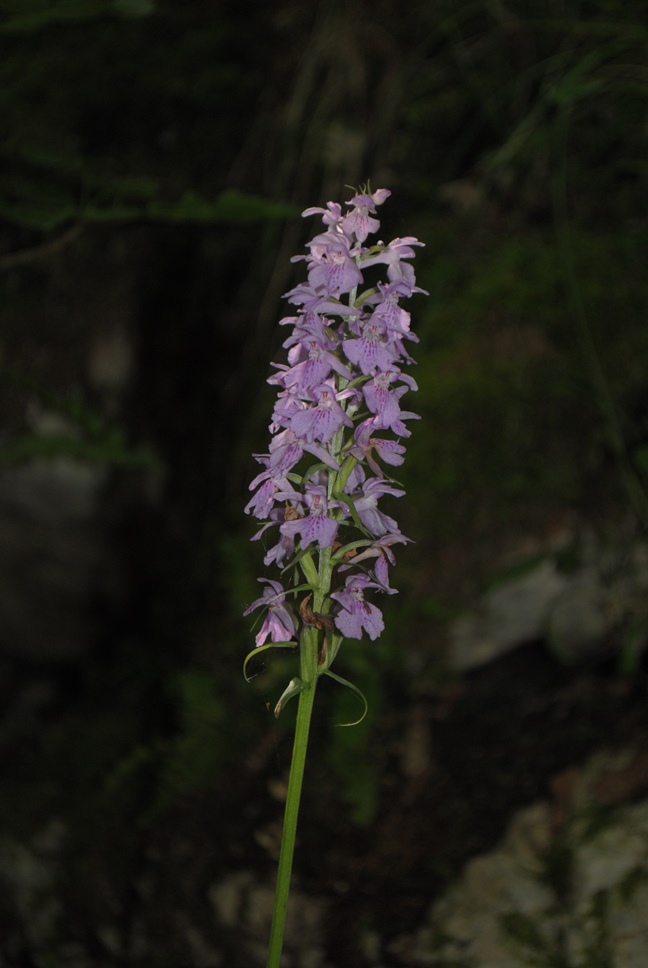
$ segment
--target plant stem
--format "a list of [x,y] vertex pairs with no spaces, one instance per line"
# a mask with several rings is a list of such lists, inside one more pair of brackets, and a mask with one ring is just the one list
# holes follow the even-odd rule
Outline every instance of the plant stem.
[[268,955],[267,968],[279,968],[282,951],[298,818],[310,726],[317,682],[317,653],[318,647],[317,632],[316,628],[305,628],[302,633],[300,652],[303,689],[299,695],[292,758],[289,777],[275,895],[275,900]]

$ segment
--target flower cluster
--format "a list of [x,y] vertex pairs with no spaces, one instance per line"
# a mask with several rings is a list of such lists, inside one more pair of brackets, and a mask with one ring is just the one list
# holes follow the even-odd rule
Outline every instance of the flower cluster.
[[[249,486],[254,493],[245,510],[264,524],[251,540],[265,539],[265,565],[274,564],[290,577],[290,587],[278,580],[258,579],[267,584],[262,596],[245,610],[246,615],[261,606],[268,610],[255,642],[287,643],[297,637],[299,624],[315,625],[339,645],[342,637],[376,639],[384,628],[381,611],[364,597],[367,592],[395,593],[389,582],[389,566],[394,563],[393,545],[408,541],[393,518],[379,508],[381,497],[401,497],[404,492],[383,468],[402,465],[405,451],[402,439],[411,436],[406,422],[418,416],[401,408],[404,394],[417,388],[414,379],[402,369],[413,362],[405,346],[418,340],[410,328],[410,315],[399,302],[423,290],[416,286],[414,269],[410,263],[420,242],[412,236],[366,246],[366,240],[380,228],[375,209],[391,195],[385,188],[372,193],[366,187],[348,202],[346,215],[338,203],[305,210],[303,216],[321,215],[325,228],[308,243],[309,254],[295,257],[292,261],[306,260],[308,280],[284,295],[297,313],[280,320],[291,331],[284,343],[288,363],[272,365],[275,371],[268,381],[279,388],[270,426],[269,453],[254,455],[262,469]],[[364,272],[375,265],[383,279],[365,287]],[[308,594],[297,609],[296,599],[300,590]],[[313,593],[315,613],[306,603]]]

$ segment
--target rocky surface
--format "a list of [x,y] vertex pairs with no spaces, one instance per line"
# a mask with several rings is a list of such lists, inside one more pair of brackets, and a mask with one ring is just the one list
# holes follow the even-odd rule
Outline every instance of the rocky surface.
[[35,460],[16,467],[3,467],[0,473],[0,627],[2,631],[0,654],[26,661],[57,662],[75,659],[88,650],[93,634],[92,604],[115,578],[115,568],[106,547],[97,513],[99,492],[106,479],[106,469],[90,463],[60,456],[54,459]]
[[646,644],[648,611],[645,604],[648,587],[648,545],[620,529],[604,541],[592,533],[576,540],[574,534],[566,534],[550,548],[544,548],[526,564],[518,565],[516,571],[495,583],[450,629],[449,663],[459,672],[479,667],[527,641],[546,640],[565,662],[577,662],[602,650],[623,624],[637,626],[638,632],[632,647],[634,660]]
[[428,923],[417,935],[413,964],[436,968],[513,968],[560,965],[566,968],[643,968],[648,948],[648,801],[620,804],[618,798],[631,793],[634,785],[645,787],[648,763],[648,748],[599,753],[580,770],[563,775],[555,785],[556,801],[536,803],[513,816],[502,842],[493,850],[472,859],[452,887],[431,908]]

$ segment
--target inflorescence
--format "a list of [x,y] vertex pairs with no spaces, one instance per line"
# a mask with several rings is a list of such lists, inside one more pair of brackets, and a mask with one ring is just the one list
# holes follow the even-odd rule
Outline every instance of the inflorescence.
[[[321,630],[326,647],[322,663],[328,668],[344,637],[377,639],[385,627],[380,609],[364,597],[367,592],[395,594],[389,582],[389,566],[395,564],[393,545],[408,542],[395,520],[378,507],[382,496],[401,497],[405,491],[385,473],[384,466],[397,467],[405,461],[403,439],[411,436],[405,422],[418,416],[400,408],[403,395],[418,388],[413,378],[401,369],[413,363],[405,344],[419,341],[410,328],[410,313],[400,306],[400,301],[424,290],[416,286],[411,260],[422,243],[412,236],[365,245],[380,228],[375,209],[389,197],[391,191],[362,189],[348,202],[346,215],[338,202],[305,210],[302,216],[321,215],[325,228],[308,243],[309,254],[294,257],[292,261],[306,260],[308,279],[284,295],[298,313],[280,320],[292,330],[283,345],[287,350],[287,363],[273,363],[276,372],[267,381],[279,388],[270,427],[269,453],[253,455],[263,469],[249,485],[254,494],[244,510],[264,524],[251,540],[267,540],[264,563],[281,569],[280,579],[260,578],[266,585],[263,595],[245,610],[245,615],[262,606],[267,612],[255,641],[296,645],[300,624]],[[366,269],[382,266],[383,280],[364,288]]]

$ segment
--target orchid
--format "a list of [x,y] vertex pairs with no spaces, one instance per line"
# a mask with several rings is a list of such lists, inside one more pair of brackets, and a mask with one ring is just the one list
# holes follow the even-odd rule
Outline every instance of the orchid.
[[[404,422],[418,415],[400,408],[404,395],[417,389],[415,380],[403,371],[411,362],[403,341],[418,341],[410,329],[411,315],[400,303],[420,290],[410,261],[421,241],[409,236],[385,243],[364,244],[380,228],[375,210],[389,198],[390,190],[363,188],[347,204],[347,215],[338,202],[306,209],[303,216],[320,215],[325,228],[306,245],[307,252],[291,261],[306,261],[308,281],[288,291],[284,297],[300,309],[280,321],[292,330],[284,342],[288,362],[274,363],[268,382],[279,388],[270,426],[269,453],[254,455],[263,468],[249,486],[254,493],[244,510],[266,524],[253,538],[257,539],[278,529],[277,543],[266,551],[265,561],[286,569],[295,563],[293,588],[304,586],[314,595],[314,606],[330,623],[320,632],[333,640],[327,652],[329,664],[345,635],[360,636],[363,630],[374,639],[383,628],[377,620],[359,620],[376,614],[363,597],[350,599],[348,588],[394,593],[387,580],[387,566],[395,562],[385,537],[406,543],[396,521],[378,506],[382,497],[399,497],[404,493],[386,473],[385,466],[399,466],[405,458],[403,440],[411,435]],[[349,560],[336,551],[360,539],[369,540],[358,560],[379,570],[381,579],[375,583],[359,572],[359,586],[349,586]],[[363,290],[365,268],[386,266],[386,279]],[[343,564],[345,585],[336,588],[336,562]],[[311,469],[299,472],[307,459],[311,461]]]
[[256,647],[263,645],[269,635],[273,642],[291,640],[296,632],[296,621],[290,607],[285,604],[285,596],[282,584],[270,579],[259,579],[259,581],[266,582],[269,587],[264,590],[262,597],[258,599],[245,610],[244,616],[262,605],[268,607],[268,612],[261,628],[256,637]]
[[331,597],[335,599],[341,607],[336,620],[336,624],[346,637],[360,639],[364,629],[371,639],[376,639],[384,629],[384,624],[381,611],[375,606],[364,601],[364,589],[369,588],[381,588],[376,582],[372,582],[364,575],[360,574],[347,578],[344,590],[339,592],[333,592]]
[[[421,241],[409,236],[388,243],[364,244],[380,227],[376,209],[392,194],[387,189],[372,191],[366,185],[347,202],[347,213],[337,201],[304,210],[303,216],[320,215],[324,227],[291,262],[306,262],[307,279],[283,295],[294,310],[279,323],[292,328],[283,343],[288,360],[274,364],[268,383],[278,388],[271,419],[269,452],[253,455],[261,468],[250,484],[252,495],[244,510],[263,524],[251,540],[264,540],[264,564],[282,570],[277,579],[259,578],[267,585],[262,596],[245,609],[245,615],[265,608],[266,613],[245,667],[255,654],[273,648],[294,648],[298,639],[300,675],[291,679],[275,708],[275,716],[293,697],[299,697],[293,757],[288,790],[268,968],[279,968],[296,825],[310,720],[318,677],[325,674],[351,689],[367,707],[361,691],[330,669],[344,638],[376,640],[385,628],[380,608],[364,596],[396,593],[389,580],[389,571],[395,564],[394,545],[409,543],[396,521],[379,506],[383,498],[402,498],[404,491],[385,469],[402,465],[409,431],[404,422],[419,417],[400,406],[405,395],[418,389],[415,380],[403,370],[413,363],[404,342],[417,343],[409,313],[399,303],[424,290],[417,286],[412,260]],[[372,266],[372,281],[366,284],[364,272]],[[374,275],[382,270],[386,277],[376,283]]]

